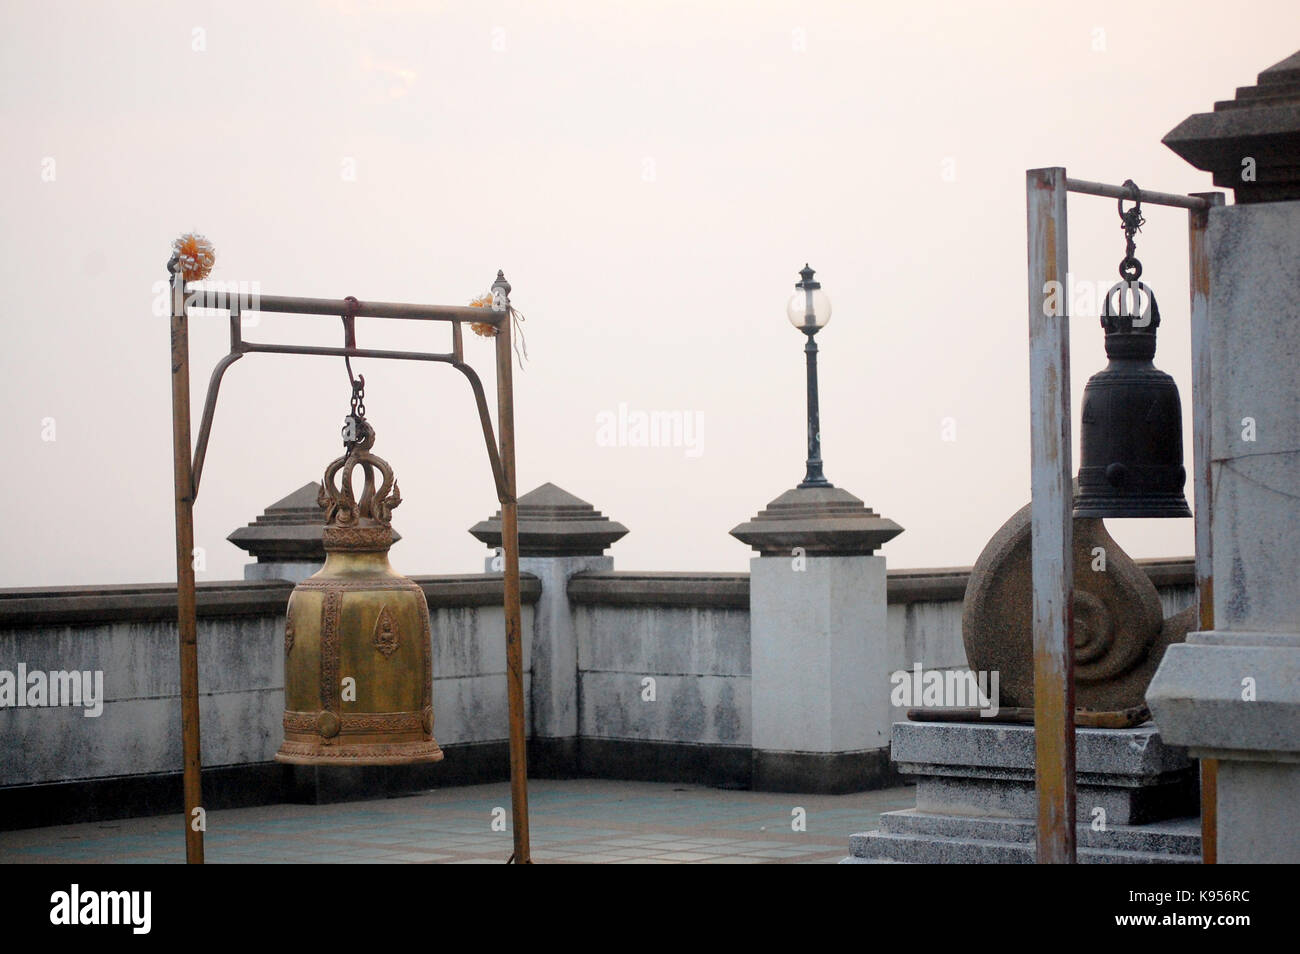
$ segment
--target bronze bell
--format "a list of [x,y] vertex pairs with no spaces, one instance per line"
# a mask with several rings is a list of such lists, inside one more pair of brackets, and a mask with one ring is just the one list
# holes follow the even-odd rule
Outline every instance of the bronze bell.
[[1073,517],[1191,517],[1183,491],[1186,476],[1183,464],[1181,401],[1173,378],[1153,366],[1160,315],[1151,289],[1136,279],[1116,283],[1106,294],[1101,316],[1108,366],[1088,380],[1082,402],[1081,459]]
[[[289,600],[285,636],[285,740],[276,755],[276,761],[313,765],[393,765],[442,760],[443,754],[433,736],[431,629],[426,598],[418,584],[392,570],[387,554],[395,538],[390,513],[402,500],[390,465],[370,452],[376,436],[372,427],[361,419],[357,440],[325,470],[319,502],[327,510],[323,541],[327,556],[322,570],[296,586]],[[365,484],[359,499],[353,494],[352,477],[355,467],[361,466]],[[375,471],[383,478],[376,488]]]

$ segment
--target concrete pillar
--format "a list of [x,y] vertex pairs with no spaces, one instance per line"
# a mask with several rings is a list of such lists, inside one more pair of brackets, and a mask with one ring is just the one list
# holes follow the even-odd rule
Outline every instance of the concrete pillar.
[[751,562],[752,785],[756,790],[836,793],[874,788],[890,778],[889,745],[891,720],[885,558],[871,554],[903,529],[873,512],[849,492],[831,486],[787,490],[752,520],[733,529],[731,534],[760,552]]
[[[613,559],[603,551],[629,531],[594,509],[591,505],[549,482],[518,498],[520,573],[531,573],[541,580],[542,594],[534,609],[534,626],[523,638],[531,640],[529,774],[554,776],[572,774],[577,768],[578,714],[577,683],[578,663],[577,637],[567,595],[568,579],[580,572],[613,570]],[[499,513],[475,526],[468,532],[497,552],[486,559],[486,572],[500,572],[501,519]]]
[[323,540],[325,517],[324,508],[317,502],[322,485],[316,482],[310,482],[269,506],[253,522],[232,532],[227,539],[238,547],[247,551],[256,561],[244,566],[244,579],[249,580],[287,580],[296,584],[311,576],[323,566],[325,555]]
[[1236,192],[1236,205],[1210,210],[1211,481],[1214,629],[1189,635],[1186,644],[1170,647],[1148,691],[1147,700],[1165,741],[1187,746],[1194,756],[1218,759],[1218,860],[1223,863],[1299,862],[1300,847],[1300,266],[1300,77],[1299,52],[1259,75],[1259,87],[1239,91],[1237,100],[1217,104],[1214,112],[1189,117],[1164,139],[1171,148]]

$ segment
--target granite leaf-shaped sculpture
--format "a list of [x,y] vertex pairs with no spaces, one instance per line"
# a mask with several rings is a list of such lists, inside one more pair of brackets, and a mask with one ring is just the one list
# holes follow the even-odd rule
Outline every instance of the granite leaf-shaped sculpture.
[[[1078,518],[1073,521],[1075,682],[1075,707],[1108,712],[1143,705],[1146,690],[1168,644],[1183,641],[1197,621],[1195,605],[1165,620],[1158,592],[1145,573],[1108,534],[1100,518]],[[962,634],[970,669],[1000,672],[999,701],[1004,708],[1033,706],[1034,667],[1033,663],[1030,505],[1024,506],[1001,527],[986,546],[972,570],[964,600]],[[1104,570],[1094,570],[1098,546],[1104,551]]]

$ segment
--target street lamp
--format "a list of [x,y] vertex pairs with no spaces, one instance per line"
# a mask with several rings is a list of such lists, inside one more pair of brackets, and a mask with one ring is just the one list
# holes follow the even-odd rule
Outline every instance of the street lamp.
[[795,285],[795,290],[787,305],[787,316],[792,324],[807,336],[805,348],[807,372],[807,420],[808,454],[806,474],[798,488],[825,487],[834,486],[823,476],[819,427],[819,408],[817,374],[817,348],[815,334],[829,322],[831,315],[831,304],[829,298],[821,289],[820,283],[813,280],[815,271],[807,265],[799,273],[803,279]]

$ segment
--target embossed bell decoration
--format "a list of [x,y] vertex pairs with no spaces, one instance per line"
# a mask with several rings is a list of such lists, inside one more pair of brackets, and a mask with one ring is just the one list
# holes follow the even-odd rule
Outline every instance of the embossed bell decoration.
[[1101,312],[1108,366],[1088,380],[1082,402],[1081,459],[1073,517],[1191,517],[1183,490],[1186,476],[1183,461],[1181,401],[1173,378],[1153,366],[1160,314],[1152,291],[1138,279],[1143,271],[1134,253],[1133,233],[1141,226],[1140,202],[1126,213],[1120,200],[1120,213],[1128,243],[1126,256],[1119,267],[1122,280],[1107,291]]
[[[333,461],[325,470],[319,503],[327,509],[323,543],[328,557],[321,571],[296,586],[289,601],[285,637],[285,741],[275,756],[277,761],[313,765],[394,765],[442,760],[443,754],[433,736],[431,629],[426,599],[418,584],[392,570],[387,554],[395,538],[390,513],[402,500],[390,465],[371,453],[376,431],[357,412],[359,388],[354,384],[353,412],[345,429],[345,455]],[[352,477],[358,465],[365,475],[361,496],[354,495]]]

